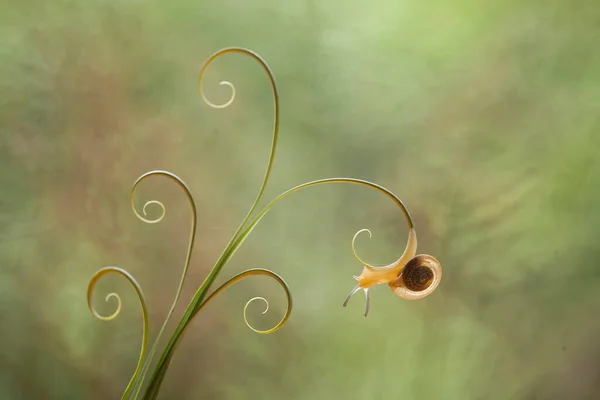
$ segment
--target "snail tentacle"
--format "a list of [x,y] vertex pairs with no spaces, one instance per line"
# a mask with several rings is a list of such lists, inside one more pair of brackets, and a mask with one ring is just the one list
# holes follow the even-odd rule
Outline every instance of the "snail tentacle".
[[361,288],[358,284],[356,287],[354,287],[345,300],[343,304],[343,307],[346,307],[348,304],[352,296],[356,294]]

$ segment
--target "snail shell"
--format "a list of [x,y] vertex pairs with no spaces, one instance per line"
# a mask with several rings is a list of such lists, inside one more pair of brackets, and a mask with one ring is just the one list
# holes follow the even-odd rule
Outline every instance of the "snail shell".
[[390,288],[397,296],[409,300],[414,300],[421,299],[429,295],[436,289],[440,282],[442,277],[442,268],[440,262],[432,256],[423,254],[417,255],[408,261],[397,277],[389,283]]

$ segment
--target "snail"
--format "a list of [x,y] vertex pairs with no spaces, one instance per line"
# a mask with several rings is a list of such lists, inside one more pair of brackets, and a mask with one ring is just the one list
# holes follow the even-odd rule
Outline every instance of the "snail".
[[442,268],[440,262],[432,256],[424,254],[416,255],[417,241],[415,229],[411,227],[409,231],[407,244],[403,254],[394,262],[386,266],[380,267],[371,266],[360,259],[354,250],[354,241],[359,234],[364,231],[371,232],[364,229],[355,234],[352,244],[352,249],[355,256],[364,266],[361,275],[352,277],[359,283],[350,293],[343,304],[345,308],[351,297],[362,289],[365,293],[366,307],[364,317],[368,316],[370,305],[369,290],[371,286],[387,283],[392,292],[403,299],[410,300],[421,299],[431,294],[438,286],[442,277]]

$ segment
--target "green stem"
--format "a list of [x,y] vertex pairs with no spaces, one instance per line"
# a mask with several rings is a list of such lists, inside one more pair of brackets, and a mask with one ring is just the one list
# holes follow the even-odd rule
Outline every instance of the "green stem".
[[[168,351],[175,341],[174,337],[179,335],[192,315],[193,310],[202,300],[218,274],[231,255],[231,249],[239,234],[248,221],[258,205],[267,185],[273,165],[279,133],[279,97],[274,76],[270,68],[264,59],[256,53],[250,50],[243,48],[232,47],[220,50],[211,55],[204,64],[199,74],[199,79],[198,83],[203,100],[212,107],[221,108],[228,106],[233,100],[233,96],[224,106],[217,106],[207,100],[202,88],[202,80],[207,69],[211,63],[221,56],[231,53],[240,53],[245,54],[258,61],[261,66],[268,76],[273,95],[273,105],[274,109],[273,122],[273,133],[271,147],[268,161],[265,173],[257,195],[250,209],[234,234],[213,268],[205,279],[188,306],[187,310],[162,354],[150,382],[154,382],[160,367],[165,361]],[[220,83],[234,88],[232,84],[228,82],[222,82]],[[139,383],[137,390],[141,387],[141,383]]]

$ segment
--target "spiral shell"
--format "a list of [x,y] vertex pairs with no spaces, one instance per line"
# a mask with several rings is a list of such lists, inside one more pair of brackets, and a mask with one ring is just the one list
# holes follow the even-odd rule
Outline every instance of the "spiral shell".
[[436,289],[440,282],[442,277],[442,268],[440,262],[432,256],[423,254],[416,256],[409,260],[399,274],[398,277],[389,283],[390,289],[398,296],[408,300],[414,300],[421,299],[429,295]]

